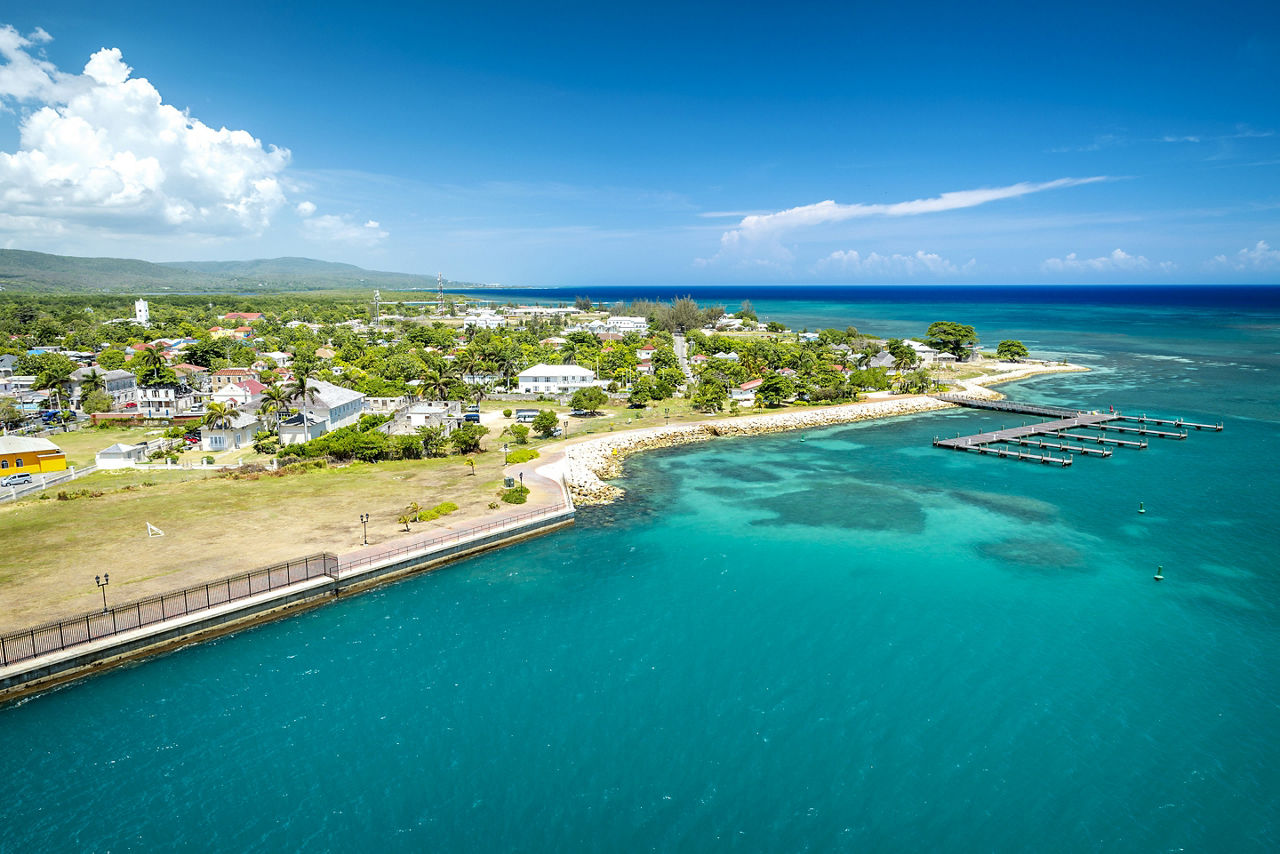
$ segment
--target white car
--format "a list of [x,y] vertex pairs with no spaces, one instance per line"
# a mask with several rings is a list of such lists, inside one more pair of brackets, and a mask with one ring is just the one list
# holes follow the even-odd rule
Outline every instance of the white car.
[[29,473],[18,473],[6,476],[0,480],[0,486],[9,487],[30,484],[34,481]]

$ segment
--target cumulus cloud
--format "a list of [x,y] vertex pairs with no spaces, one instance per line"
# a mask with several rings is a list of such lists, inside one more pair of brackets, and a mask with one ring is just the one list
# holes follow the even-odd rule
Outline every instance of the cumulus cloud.
[[787,233],[816,226],[870,217],[905,217],[963,209],[1050,190],[1094,183],[1109,180],[1105,175],[1083,178],[1062,178],[1046,182],[1022,182],[1007,186],[946,192],[934,197],[891,203],[869,204],[860,203],[842,204],[829,200],[770,213],[745,216],[736,227],[722,235],[719,250],[713,258],[705,259],[704,263],[735,257],[764,257],[774,261],[789,260],[790,252],[780,245],[780,237]]
[[301,217],[306,218],[312,216],[316,211],[316,205],[309,201],[304,201],[297,204],[295,208],[296,213]]
[[1254,247],[1242,249],[1233,256],[1221,255],[1216,256],[1210,264],[1211,267],[1222,268],[1240,271],[1264,271],[1280,269],[1280,250],[1272,249],[1266,241],[1259,240]]
[[1154,263],[1143,255],[1132,255],[1118,248],[1108,255],[1092,258],[1081,258],[1075,253],[1071,253],[1062,258],[1050,258],[1041,263],[1041,269],[1046,272],[1056,273],[1069,272],[1086,272],[1099,273],[1158,270],[1162,272],[1169,272],[1176,266],[1170,261]]
[[836,272],[858,278],[905,278],[957,276],[969,273],[976,267],[976,259],[971,259],[961,266],[935,253],[926,253],[922,249],[910,255],[898,254],[882,255],[873,251],[865,256],[854,250],[835,251],[819,261],[815,268],[815,272],[826,273]]
[[147,78],[134,78],[119,49],[101,49],[91,56],[81,74],[67,74],[34,52],[50,37],[42,29],[24,37],[11,27],[0,27],[0,104],[31,109],[20,122],[19,148],[14,152],[0,152],[0,211],[10,223],[43,220],[110,230],[227,235],[261,232],[286,200],[280,178],[290,159],[289,150],[265,145],[245,130],[215,129],[165,102]]
[[371,247],[380,243],[389,236],[387,232],[381,229],[380,223],[374,220],[368,220],[362,225],[357,224],[344,217],[329,215],[307,218],[303,224],[303,233],[308,239],[324,243],[338,242],[354,246]]

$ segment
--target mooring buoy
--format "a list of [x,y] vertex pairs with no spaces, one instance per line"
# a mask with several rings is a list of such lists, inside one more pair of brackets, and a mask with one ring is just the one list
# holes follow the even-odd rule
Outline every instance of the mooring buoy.
[[1154,577],[1154,580],[1161,581],[1164,579],[1163,572],[1163,566],[1161,565],[1157,567],[1157,572]]
[[1140,502],[1139,507],[1138,513],[1141,514],[1145,514],[1145,508],[1143,502]]

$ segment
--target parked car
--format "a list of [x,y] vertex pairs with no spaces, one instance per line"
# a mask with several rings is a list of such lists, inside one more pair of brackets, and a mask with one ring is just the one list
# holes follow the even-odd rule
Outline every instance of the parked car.
[[0,480],[0,486],[9,487],[30,484],[34,481],[29,473],[18,473],[6,476]]
[[133,409],[137,408],[137,403],[132,401],[125,403],[123,409]]
[[480,423],[480,416],[478,412],[469,412],[464,414],[464,420],[469,423]]

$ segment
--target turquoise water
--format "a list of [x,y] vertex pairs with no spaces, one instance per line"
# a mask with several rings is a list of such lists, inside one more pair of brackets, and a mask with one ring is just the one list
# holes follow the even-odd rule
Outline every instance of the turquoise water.
[[1280,843],[1277,578],[1280,502],[1274,450],[1280,441],[1280,311],[1175,307],[849,304],[756,300],[757,309],[902,334],[945,316],[976,323],[987,342],[1015,330],[1034,348],[1090,363],[1096,371],[1005,386],[1017,398],[1224,421],[1227,429],[1058,470],[932,449],[932,437],[1007,425],[1012,418],[960,412],[705,445],[644,455],[628,462],[627,501],[581,511],[576,528],[0,709],[0,851],[197,850],[706,851],[1274,851]]

